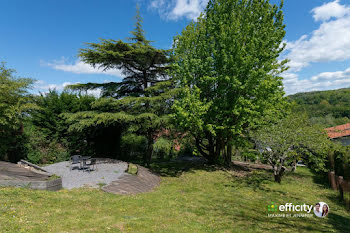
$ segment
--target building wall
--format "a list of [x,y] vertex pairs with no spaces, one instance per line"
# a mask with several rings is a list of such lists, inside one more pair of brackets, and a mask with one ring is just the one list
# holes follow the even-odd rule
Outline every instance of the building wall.
[[343,137],[334,139],[334,140],[339,142],[343,145],[345,146],[349,146],[350,144],[350,136],[346,136],[348,137]]

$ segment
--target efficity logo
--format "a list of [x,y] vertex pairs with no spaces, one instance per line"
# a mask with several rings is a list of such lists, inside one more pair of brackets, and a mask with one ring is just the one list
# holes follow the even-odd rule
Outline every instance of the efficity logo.
[[[313,209],[315,214],[318,218],[319,216],[316,211],[315,213],[316,210],[319,211],[319,209],[323,210],[321,204],[322,206],[323,202],[317,203],[315,206],[306,204],[299,204],[287,203],[280,205],[279,205],[274,202],[270,202],[272,203],[267,206],[268,212],[268,217],[310,217],[314,216],[312,212]],[[328,206],[324,207],[328,215]]]
[[271,202],[271,205],[268,205],[268,211],[271,212],[277,212],[278,208],[277,205],[274,204],[274,202]]

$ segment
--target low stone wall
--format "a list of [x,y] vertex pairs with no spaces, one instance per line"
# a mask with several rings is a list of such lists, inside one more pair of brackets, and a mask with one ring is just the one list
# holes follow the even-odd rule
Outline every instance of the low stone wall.
[[62,189],[62,179],[60,178],[58,178],[53,180],[39,181],[27,181],[15,179],[0,179],[0,186],[11,187],[22,187],[34,189],[43,190],[56,191]]
[[17,164],[1,161],[0,162],[0,186],[11,187],[22,187],[34,189],[55,191],[62,188],[62,179],[51,174],[47,172],[42,168],[27,161],[22,160]]
[[158,175],[153,173],[146,168],[139,165],[137,165],[138,170],[136,175],[126,174],[124,176],[108,185],[103,187],[102,190],[106,192],[117,194],[121,194],[125,195],[142,193],[151,191],[161,183],[161,179]]

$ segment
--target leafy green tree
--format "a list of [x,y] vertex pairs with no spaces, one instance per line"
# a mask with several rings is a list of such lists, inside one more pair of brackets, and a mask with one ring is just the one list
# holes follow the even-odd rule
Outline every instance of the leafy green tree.
[[199,17],[197,22],[191,22],[181,34],[175,38],[174,43],[173,58],[175,62],[173,75],[182,89],[179,100],[174,103],[175,117],[177,123],[183,130],[192,134],[196,141],[196,147],[199,152],[210,161],[214,163],[223,153],[227,164],[230,164],[232,147],[236,140],[243,134],[245,129],[261,123],[267,115],[279,115],[279,110],[285,105],[282,78],[278,75],[287,69],[285,65],[287,60],[281,61],[277,60],[285,46],[282,42],[285,35],[283,20],[282,6],[271,5],[268,0],[210,0],[204,13]]
[[276,183],[281,181],[282,178],[287,166],[292,166],[292,170],[294,170],[299,159],[303,158],[303,161],[313,167],[317,171],[325,169],[325,163],[327,159],[328,152],[331,147],[331,143],[324,129],[311,124],[305,115],[303,116],[292,114],[285,118],[279,120],[275,123],[261,128],[251,134],[251,135],[257,146],[262,152],[263,159],[267,161],[272,166]]
[[[82,153],[87,149],[87,145],[83,142],[87,140],[87,135],[80,133],[81,134],[68,132],[69,125],[62,114],[67,113],[73,113],[91,110],[91,104],[96,98],[90,95],[79,95],[66,91],[60,93],[55,90],[49,90],[49,92],[34,97],[34,101],[38,108],[30,113],[30,125],[26,128],[30,137],[32,135],[27,146],[29,159],[34,162],[53,162],[57,161],[54,156],[50,157],[50,154],[56,154],[54,153],[43,153],[52,149],[59,148],[55,151],[62,151],[66,149],[67,154],[72,154],[78,150]],[[62,158],[59,160],[64,160],[64,156],[55,156]]]
[[7,160],[14,162],[24,156],[23,145],[23,123],[29,111],[35,107],[28,93],[28,89],[34,81],[27,78],[18,78],[14,77],[14,70],[6,68],[4,63],[0,63],[0,143],[0,159]]
[[49,93],[42,93],[34,98],[35,103],[39,108],[31,113],[31,120],[34,126],[41,131],[48,137],[58,140],[64,138],[67,133],[68,126],[65,122],[61,114],[64,113],[74,113],[82,111],[86,111],[91,110],[91,104],[96,98],[90,95],[77,95],[68,91],[64,91],[61,93],[55,90],[49,90]]

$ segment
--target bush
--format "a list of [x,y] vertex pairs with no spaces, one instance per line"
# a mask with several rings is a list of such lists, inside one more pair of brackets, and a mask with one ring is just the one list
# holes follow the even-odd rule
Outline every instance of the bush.
[[244,160],[245,161],[249,161],[254,162],[258,160],[259,156],[258,152],[256,150],[250,149],[245,149],[242,153],[242,157]]
[[334,170],[336,175],[339,176],[343,176],[346,180],[350,181],[350,146],[341,146],[334,150],[334,152],[329,154],[328,170]]
[[135,134],[129,133],[130,134],[126,134],[121,137],[121,153],[124,158],[129,158],[134,159],[138,157],[143,155],[143,153],[145,153],[147,149],[147,141],[146,137],[142,136],[139,136]]
[[182,155],[193,156],[191,155],[196,154],[195,151],[195,143],[193,138],[189,136],[186,136],[184,137],[176,140],[179,142],[177,143],[180,147],[180,151],[176,152],[176,154]]
[[8,69],[5,67],[5,63],[0,62],[0,159],[12,162],[16,162],[24,157],[24,142],[25,138],[23,134],[23,123],[26,119],[29,111],[33,110],[35,107],[27,90],[33,82],[33,80],[24,78],[18,78],[14,76],[14,70]]
[[27,141],[25,145],[26,151],[26,159],[31,162],[37,164],[42,164],[59,162],[67,160],[70,156],[68,151],[66,147],[60,143],[56,141],[51,142],[46,139],[45,135],[41,132],[32,127],[33,128],[27,128],[26,131],[27,137]]
[[173,146],[173,142],[167,139],[160,137],[162,138],[158,138],[154,145],[154,155],[159,158],[162,159],[163,159],[167,156],[169,156],[169,155],[172,151]]

